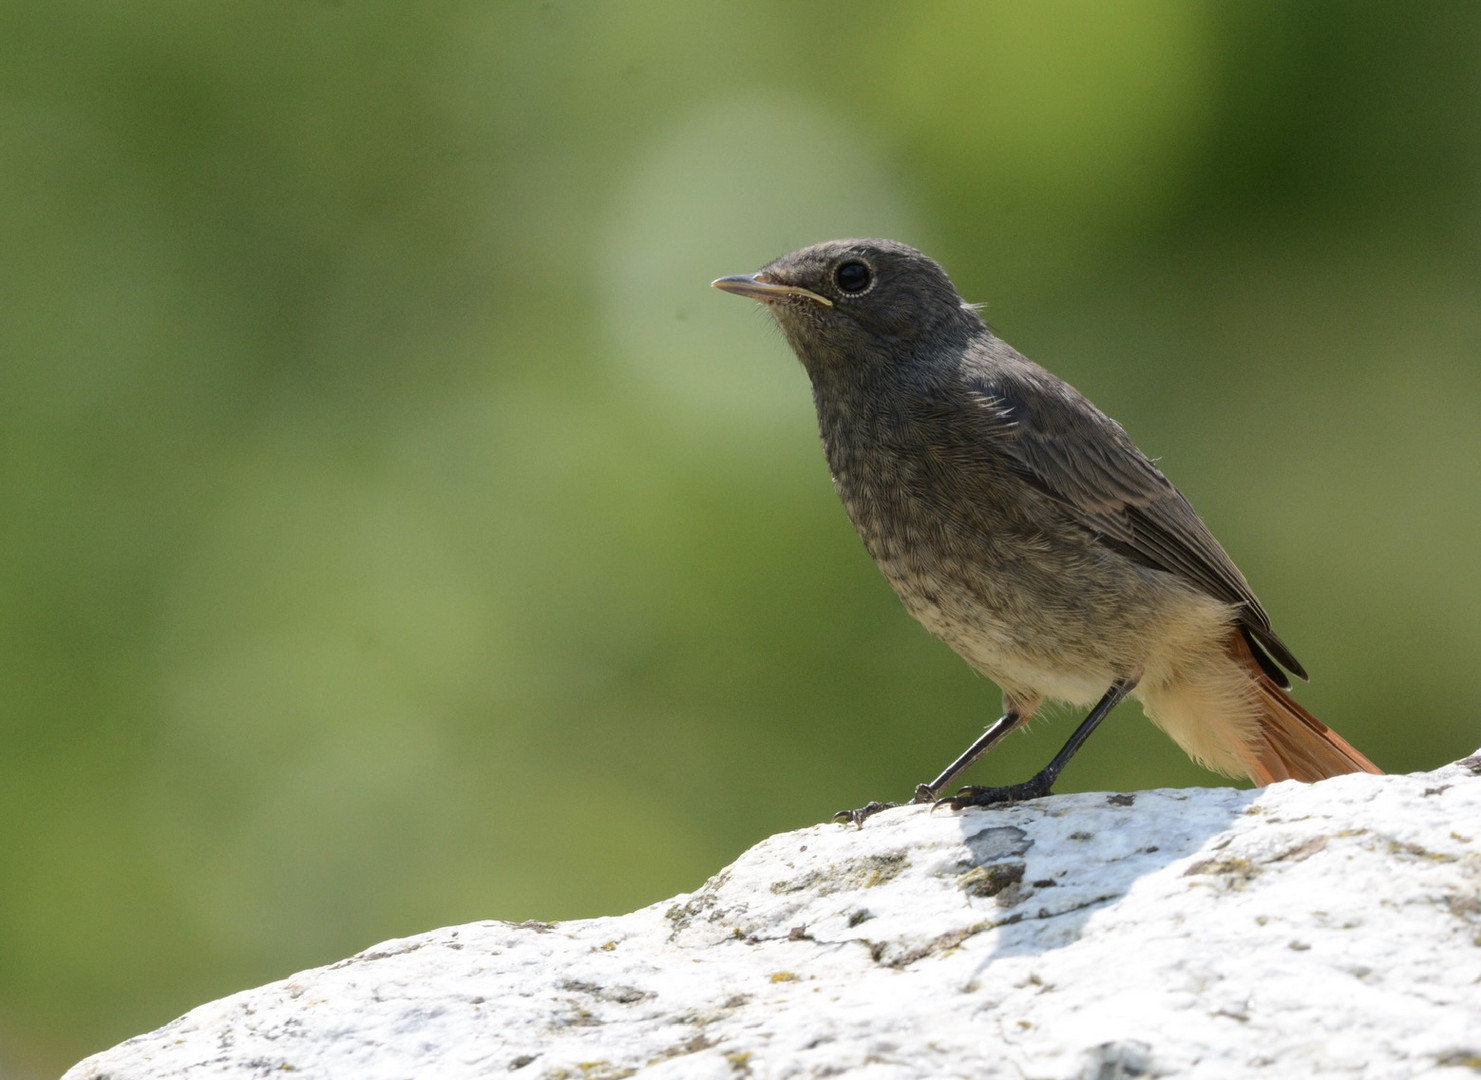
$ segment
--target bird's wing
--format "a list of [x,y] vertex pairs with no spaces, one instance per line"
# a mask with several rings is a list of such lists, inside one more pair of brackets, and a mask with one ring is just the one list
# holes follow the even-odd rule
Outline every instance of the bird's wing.
[[1181,493],[1139,449],[1122,428],[1064,382],[1027,362],[998,373],[980,388],[980,401],[991,408],[1002,424],[996,443],[1025,479],[1060,502],[1083,525],[1107,545],[1142,564],[1178,576],[1212,596],[1239,608],[1239,621],[1257,657],[1277,681],[1289,686],[1285,676],[1263,655],[1262,646],[1284,667],[1304,679],[1306,672],[1271,627],[1269,618],[1240,571]]

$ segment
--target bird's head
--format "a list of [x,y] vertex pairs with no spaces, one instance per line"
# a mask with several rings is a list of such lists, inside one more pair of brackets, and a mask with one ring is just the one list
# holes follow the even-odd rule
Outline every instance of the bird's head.
[[913,247],[887,240],[851,239],[825,242],[781,256],[754,274],[723,277],[712,283],[715,288],[762,301],[774,317],[796,353],[815,379],[823,371],[854,368],[872,363],[929,362],[923,343],[956,343],[984,325],[974,309],[965,303],[940,265]]

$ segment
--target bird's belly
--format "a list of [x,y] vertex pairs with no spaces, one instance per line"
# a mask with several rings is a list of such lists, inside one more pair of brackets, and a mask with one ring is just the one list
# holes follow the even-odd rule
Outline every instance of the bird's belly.
[[[890,476],[835,466],[838,490],[861,539],[912,616],[1011,696],[1024,699],[1037,695],[1084,705],[1100,698],[1113,681],[1141,674],[1145,683],[1160,682],[1186,663],[1184,641],[1198,647],[1228,632],[1231,609],[1173,576],[1138,564],[1105,545],[1051,501],[1022,486],[1005,491],[979,485],[972,498],[954,497],[948,487],[926,483],[918,469],[911,483],[891,482]],[[903,459],[893,471],[910,475]]]
[[966,547],[956,544],[935,545],[918,536],[912,543],[869,544],[882,571],[908,610],[925,627],[1012,695],[1040,695],[1077,704],[1090,704],[1100,698],[1113,681],[1141,672],[1158,681],[1180,662],[1168,644],[1188,634],[1190,619],[1199,624],[1188,640],[1201,640],[1228,624],[1223,606],[1165,575],[1139,567],[1072,532],[1052,537],[1041,533],[1026,537],[998,536]]
[[973,667],[1011,692],[1028,692],[1075,704],[1091,704],[1101,697],[1112,682],[1126,673],[1105,648],[1090,646],[1079,632],[1069,635],[1015,618],[1011,611],[1001,611],[980,602],[978,597],[939,586],[924,593],[916,584],[898,579],[885,571],[908,611],[930,632],[944,641]]

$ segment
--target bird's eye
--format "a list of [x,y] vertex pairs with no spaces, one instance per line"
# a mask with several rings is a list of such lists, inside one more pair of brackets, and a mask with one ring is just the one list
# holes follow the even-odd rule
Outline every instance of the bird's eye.
[[857,294],[867,289],[871,283],[871,273],[869,267],[861,261],[848,261],[839,265],[835,271],[835,280],[839,288],[846,293]]

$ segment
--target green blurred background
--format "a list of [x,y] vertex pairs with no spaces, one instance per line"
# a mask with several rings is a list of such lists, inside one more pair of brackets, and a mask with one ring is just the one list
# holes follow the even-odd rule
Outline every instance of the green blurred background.
[[[1470,3],[730,3],[108,3],[53,0],[0,7],[0,1073],[38,1077],[208,999],[440,924],[615,914],[693,887],[757,839],[926,780],[997,714],[998,693],[906,617],[858,544],[828,485],[803,374],[759,308],[708,290],[708,280],[833,235],[891,235],[934,253],[1002,334],[1118,417],[1202,510],[1316,678],[1300,697],[1390,771],[1432,768],[1481,744],[1481,468],[1481,6]],[[1060,790],[1216,783],[1127,707],[1070,769]],[[979,779],[1019,780],[1056,749],[1071,720],[1062,714],[993,756]]]

